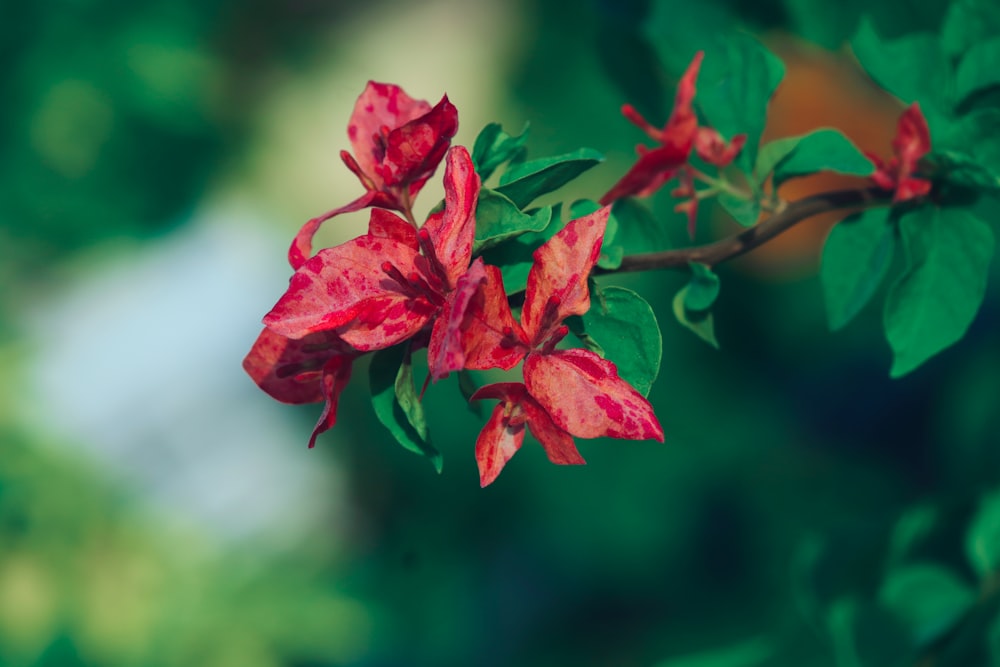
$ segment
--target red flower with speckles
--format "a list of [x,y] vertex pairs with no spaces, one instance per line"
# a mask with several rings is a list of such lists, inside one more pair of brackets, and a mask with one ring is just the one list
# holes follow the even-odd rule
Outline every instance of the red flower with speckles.
[[457,129],[457,111],[445,95],[433,109],[426,101],[412,99],[398,86],[370,81],[356,103],[348,127],[348,135],[355,155],[342,150],[340,156],[346,165],[360,180],[366,191],[364,195],[352,202],[308,221],[297,234],[289,250],[288,259],[293,269],[297,269],[308,260],[312,252],[312,239],[322,222],[338,215],[371,207],[379,207],[401,212],[412,221],[411,207],[413,199],[433,173],[444,156]]
[[913,175],[917,170],[919,160],[930,151],[931,145],[928,125],[917,102],[915,102],[900,115],[897,127],[897,133],[891,144],[895,155],[886,162],[876,155],[866,152],[866,156],[875,164],[877,171],[871,176],[877,186],[885,190],[894,191],[893,201],[897,203],[928,194],[932,185],[930,181]]
[[696,92],[695,84],[704,53],[698,51],[679,83],[673,110],[665,126],[661,130],[652,125],[633,107],[627,104],[622,107],[622,114],[660,145],[652,149],[641,144],[635,148],[640,158],[627,173],[601,198],[600,203],[606,205],[627,196],[649,196],[677,174],[687,164],[693,147],[701,159],[717,167],[723,167],[731,163],[740,152],[746,140],[746,135],[738,135],[727,144],[716,130],[706,127],[699,127],[693,104]]
[[481,388],[472,399],[492,398],[501,400],[477,440],[476,455],[483,487],[491,483],[522,443],[525,425],[534,434],[555,464],[578,464],[584,462],[573,442],[573,436],[585,438],[663,439],[662,430],[647,400],[619,376],[615,365],[584,349],[558,350],[554,348],[569,330],[562,322],[571,315],[582,315],[590,309],[587,279],[598,257],[609,213],[608,207],[573,221],[535,251],[519,323],[514,320],[504,291],[500,269],[486,265],[486,279],[482,288],[474,295],[463,334],[466,369],[511,368],[523,359],[523,383],[500,383]]
[[324,249],[303,264],[292,277],[288,289],[263,321],[273,333],[296,340],[320,332],[332,332],[359,352],[383,349],[412,337],[433,320],[429,346],[429,364],[433,378],[440,378],[464,366],[461,332],[465,315],[475,292],[485,279],[485,268],[480,258],[470,266],[480,181],[466,148],[459,146],[451,148],[446,159],[444,210],[431,215],[419,231],[396,214],[382,208],[372,209],[368,233],[333,248]]

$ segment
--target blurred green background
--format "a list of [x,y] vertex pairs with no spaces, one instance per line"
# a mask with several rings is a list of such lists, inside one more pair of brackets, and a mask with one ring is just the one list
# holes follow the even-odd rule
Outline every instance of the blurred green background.
[[[557,468],[530,442],[490,488],[479,490],[472,445],[483,420],[465,409],[449,381],[429,390],[426,410],[445,463],[444,474],[395,445],[370,414],[362,369],[341,401],[340,422],[311,452],[304,447],[319,406],[279,406],[257,389],[239,368],[266,312],[285,288],[287,243],[303,220],[356,197],[359,185],[338,160],[351,107],[368,79],[394,82],[432,103],[446,91],[461,113],[457,142],[469,145],[485,122],[499,121],[512,132],[531,121],[530,151],[537,157],[592,146],[609,158],[564,195],[598,197],[627,168],[641,135],[617,111],[629,99],[661,123],[673,97],[669,75],[635,68],[637,25],[650,9],[648,1],[561,3],[554,0],[397,2],[182,0],[48,0],[5,5],[0,17],[0,399],[0,666],[298,667],[429,665],[727,666],[853,664],[823,600],[870,597],[902,516],[932,516],[935,554],[973,582],[959,533],[981,494],[997,482],[1000,421],[1000,317],[995,280],[968,338],[901,381],[888,380],[889,357],[875,306],[843,333],[828,333],[815,272],[816,238],[800,237],[766,258],[720,267],[723,289],[715,314],[721,351],[714,351],[672,321],[669,301],[685,279],[664,272],[604,281],[634,287],[655,305],[665,336],[662,372],[651,394],[668,442],[581,441],[586,467]],[[947,4],[923,1],[735,0],[720,4],[667,3],[680,25],[702,19],[753,31],[786,58],[796,78],[774,136],[833,123],[876,151],[887,147],[899,106],[869,88],[841,47],[867,10],[887,36],[937,27]],[[368,218],[362,212],[328,225],[322,240],[332,244],[356,235]],[[659,215],[684,229],[666,197],[654,201]],[[430,185],[417,212],[438,201]]]

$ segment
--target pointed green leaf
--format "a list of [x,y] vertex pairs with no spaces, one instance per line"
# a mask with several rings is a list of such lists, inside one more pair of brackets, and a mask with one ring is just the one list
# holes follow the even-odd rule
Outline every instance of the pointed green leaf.
[[520,208],[524,208],[539,196],[556,190],[577,177],[603,160],[603,155],[591,149],[583,148],[568,154],[525,162],[509,166],[500,179],[500,185],[495,189],[509,198]]
[[543,230],[536,232],[525,232],[483,252],[482,256],[485,262],[501,268],[505,290],[510,294],[525,290],[528,274],[533,263],[533,252],[551,238],[564,226],[560,219],[561,205],[552,206],[552,220]]
[[995,492],[984,497],[979,506],[978,510],[967,531],[965,542],[965,550],[970,563],[975,571],[980,577],[985,578],[1000,571],[1000,492]]
[[851,216],[833,227],[823,246],[820,275],[830,330],[836,331],[850,322],[868,302],[882,281],[891,263],[896,243],[895,233],[887,209],[871,209]]
[[516,162],[523,157],[525,150],[524,146],[528,136],[528,125],[527,123],[519,136],[512,136],[503,131],[499,123],[490,123],[480,132],[473,146],[472,157],[476,170],[482,181],[486,181],[499,166],[505,162],[512,161]]
[[374,410],[379,420],[404,448],[429,458],[437,471],[441,472],[442,462],[441,455],[431,444],[422,406],[413,382],[412,367],[410,359],[409,342],[375,352],[369,368],[370,386]]
[[789,157],[797,148],[804,135],[773,140],[761,146],[758,155],[751,179],[752,186],[759,189],[777,165]]
[[992,173],[1000,175],[1000,133],[996,132],[1000,124],[1000,109],[988,108],[973,111],[964,116],[957,122],[952,124],[944,134],[934,144],[934,154],[949,151],[954,151],[963,154]]
[[476,213],[475,241],[472,251],[477,254],[502,242],[527,232],[540,232],[550,223],[552,216],[552,208],[547,206],[529,213],[523,212],[510,199],[496,191],[484,188],[480,190]]
[[937,564],[923,563],[904,567],[894,571],[885,581],[879,593],[879,602],[897,617],[908,631],[914,646],[925,647],[946,633],[975,602],[976,594],[969,584],[962,580],[953,572]]
[[605,358],[616,364],[620,376],[645,397],[659,372],[662,350],[662,338],[654,312],[648,303],[633,291],[618,287],[609,287],[601,291],[600,298],[592,298],[590,310],[582,317],[583,329],[599,345]]
[[949,95],[950,79],[950,67],[943,53],[937,36],[925,33],[913,34],[890,41],[882,41],[869,19],[863,19],[851,43],[853,52],[868,74],[884,88],[908,104],[918,100],[930,126],[932,136],[938,135],[944,126],[944,119],[951,111]]
[[671,245],[664,225],[654,217],[647,207],[634,197],[627,197],[618,200],[613,204],[611,216],[616,222],[615,234],[610,238],[606,235],[606,240],[609,244],[620,248],[625,255],[669,249]]
[[717,349],[719,346],[714,333],[713,317],[711,311],[692,311],[685,308],[685,303],[690,286],[690,283],[677,292],[673,301],[673,309],[675,316],[679,323],[688,328],[706,342]]
[[457,373],[458,383],[460,392],[465,399],[468,408],[476,415],[482,417],[483,415],[483,403],[480,401],[472,401],[471,398],[479,388],[472,377],[470,371],[462,369]]
[[822,171],[829,171],[848,175],[869,176],[874,172],[874,166],[853,143],[838,130],[827,128],[822,128],[800,137],[797,146],[786,158],[778,162],[774,169],[774,184],[776,188],[782,183],[791,178],[805,176]]
[[994,250],[994,238],[990,227],[967,211],[959,208],[942,209],[927,207],[901,219],[900,229],[907,260],[907,269],[892,287],[887,297],[884,318],[886,335],[895,355],[890,376],[899,377],[916,368],[929,358],[960,339],[974,318],[984,296],[990,260]]
[[727,140],[738,134],[747,134],[747,142],[736,162],[746,173],[750,173],[755,163],[758,144],[765,125],[769,101],[784,75],[784,64],[754,38],[742,32],[734,32],[716,38],[714,45],[709,46],[698,78],[696,100],[711,127],[719,131]]
[[993,87],[1000,87],[1000,38],[995,38],[973,45],[961,60],[955,73],[955,86],[954,99],[956,106],[961,105],[966,102],[968,98],[985,89]]
[[927,156],[927,162],[934,165],[937,171],[937,179],[942,183],[985,192],[1000,193],[1000,176],[976,159],[969,155],[958,151],[938,151]]
[[720,289],[720,282],[718,276],[705,264],[690,262],[689,266],[692,273],[685,296],[684,305],[687,310],[696,311],[706,311],[714,304]]
[[753,226],[758,221],[760,214],[760,202],[756,195],[750,198],[734,195],[727,192],[721,192],[717,198],[719,203],[734,220],[742,226],[747,227]]

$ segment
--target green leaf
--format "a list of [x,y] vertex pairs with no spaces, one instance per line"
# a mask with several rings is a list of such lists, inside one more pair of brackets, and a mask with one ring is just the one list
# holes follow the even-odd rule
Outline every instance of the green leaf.
[[691,330],[703,340],[718,349],[719,345],[715,337],[713,317],[710,311],[691,311],[685,308],[685,302],[691,285],[689,284],[678,291],[673,301],[673,308],[674,314],[679,323]]
[[522,212],[509,198],[493,190],[483,188],[480,192],[476,212],[475,242],[472,250],[476,254],[507,240],[527,232],[540,232],[548,226],[552,217],[552,208],[547,206],[540,208],[531,213]]
[[472,152],[472,160],[481,179],[485,182],[499,166],[505,162],[511,161],[516,162],[523,158],[525,151],[524,145],[527,139],[529,127],[527,123],[519,136],[512,136],[503,131],[499,123],[489,123],[479,134],[474,144]]
[[691,262],[689,265],[692,275],[687,287],[684,302],[685,309],[693,311],[706,311],[714,304],[720,289],[720,282],[718,276],[705,264]]
[[751,179],[751,185],[756,189],[760,188],[777,165],[786,159],[794,152],[805,135],[773,140],[761,146]]
[[721,649],[715,649],[700,653],[673,658],[658,663],[656,667],[760,667],[769,664],[775,652],[775,647],[767,638],[755,638]]
[[646,206],[634,197],[626,197],[615,202],[612,207],[611,216],[616,222],[615,232],[609,240],[606,234],[606,242],[621,249],[625,255],[646,252],[653,252],[670,248],[669,236],[660,221],[656,219]]
[[592,297],[590,310],[582,317],[584,331],[602,348],[604,357],[617,365],[619,375],[643,395],[647,395],[652,384],[658,374],[662,355],[662,338],[654,312],[648,303],[633,291],[618,287],[609,287],[601,291],[600,298]]
[[509,198],[520,208],[524,208],[539,196],[556,190],[577,177],[603,160],[603,155],[591,149],[583,148],[568,154],[525,162],[509,166],[500,179],[500,185],[495,189]]
[[937,564],[924,563],[907,566],[893,571],[884,583],[879,593],[879,601],[899,619],[908,630],[913,644],[918,647],[925,647],[946,633],[974,603],[977,595],[972,588],[951,571]]
[[895,355],[890,376],[899,377],[916,368],[929,358],[960,339],[974,318],[984,295],[988,273],[988,266],[994,250],[994,237],[989,226],[964,209],[926,207],[900,220],[900,228],[907,260],[907,269],[892,287],[887,295],[884,319],[886,335]]
[[500,267],[506,292],[512,294],[526,289],[528,275],[533,264],[533,254],[536,249],[551,238],[564,226],[560,219],[561,204],[552,207],[552,220],[541,232],[527,232],[509,239],[502,243],[483,252],[482,257],[486,263]]
[[774,170],[774,187],[776,188],[788,179],[804,176],[823,171],[829,171],[847,175],[868,176],[874,172],[874,166],[854,144],[837,129],[823,128],[799,137],[796,147],[783,159],[776,164]]
[[1000,571],[1000,492],[995,492],[982,499],[977,512],[970,525],[965,540],[965,550],[970,563],[979,576],[985,578]]
[[736,162],[746,173],[750,173],[756,161],[757,146],[765,125],[769,101],[784,75],[784,66],[781,61],[750,35],[739,31],[716,37],[715,44],[708,48],[698,79],[696,100],[711,127],[719,131],[727,140],[738,134],[747,134],[747,142]]
[[830,329],[836,331],[850,322],[868,302],[882,281],[891,263],[896,243],[895,233],[887,209],[871,209],[850,216],[833,227],[823,246],[820,276]]
[[[993,174],[1000,174],[1000,133],[996,132],[1000,124],[1000,109],[987,108],[973,111],[964,116],[956,123],[952,124],[935,144],[931,160],[936,155],[950,151],[963,154]],[[946,172],[943,177],[949,178]]]
[[1000,5],[994,0],[952,0],[941,31],[941,48],[947,56],[956,60],[966,53],[975,45],[992,37],[1000,36]]
[[955,73],[954,99],[956,106],[963,104],[967,98],[987,88],[1000,86],[1000,38],[994,38],[990,40],[973,45],[961,60]]
[[734,220],[742,226],[747,227],[753,226],[758,221],[760,214],[760,202],[756,195],[750,198],[734,195],[727,192],[721,192],[717,198],[718,202]]
[[429,458],[437,471],[442,471],[442,456],[431,444],[422,406],[414,385],[408,342],[393,347],[375,352],[369,368],[370,386],[374,410],[379,420],[404,448]]
[[464,369],[457,372],[458,384],[461,395],[465,398],[467,407],[476,415],[482,417],[483,415],[483,403],[480,401],[472,401],[471,397],[479,388],[473,379],[470,371]]
[[930,126],[932,135],[936,135],[943,127],[943,120],[951,111],[949,95],[950,77],[950,67],[941,49],[937,35],[922,33],[909,35],[886,43],[879,37],[870,21],[866,17],[861,23],[851,42],[853,52],[866,71],[884,88],[907,103],[919,101]]
[[925,159],[928,163],[933,164],[936,170],[936,179],[945,184],[981,191],[996,193],[1000,192],[1000,177],[974,157],[957,151],[940,151],[929,154]]

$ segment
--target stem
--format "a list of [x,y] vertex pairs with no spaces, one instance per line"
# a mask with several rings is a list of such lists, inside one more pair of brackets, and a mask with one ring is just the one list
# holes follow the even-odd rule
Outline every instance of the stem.
[[617,269],[604,269],[595,266],[591,274],[598,275],[645,271],[657,269],[687,269],[689,262],[696,262],[712,266],[745,254],[801,222],[818,214],[845,209],[860,209],[891,204],[891,194],[877,188],[833,191],[810,196],[787,204],[783,209],[754,226],[733,235],[705,245],[651,253],[644,253],[625,256]]

